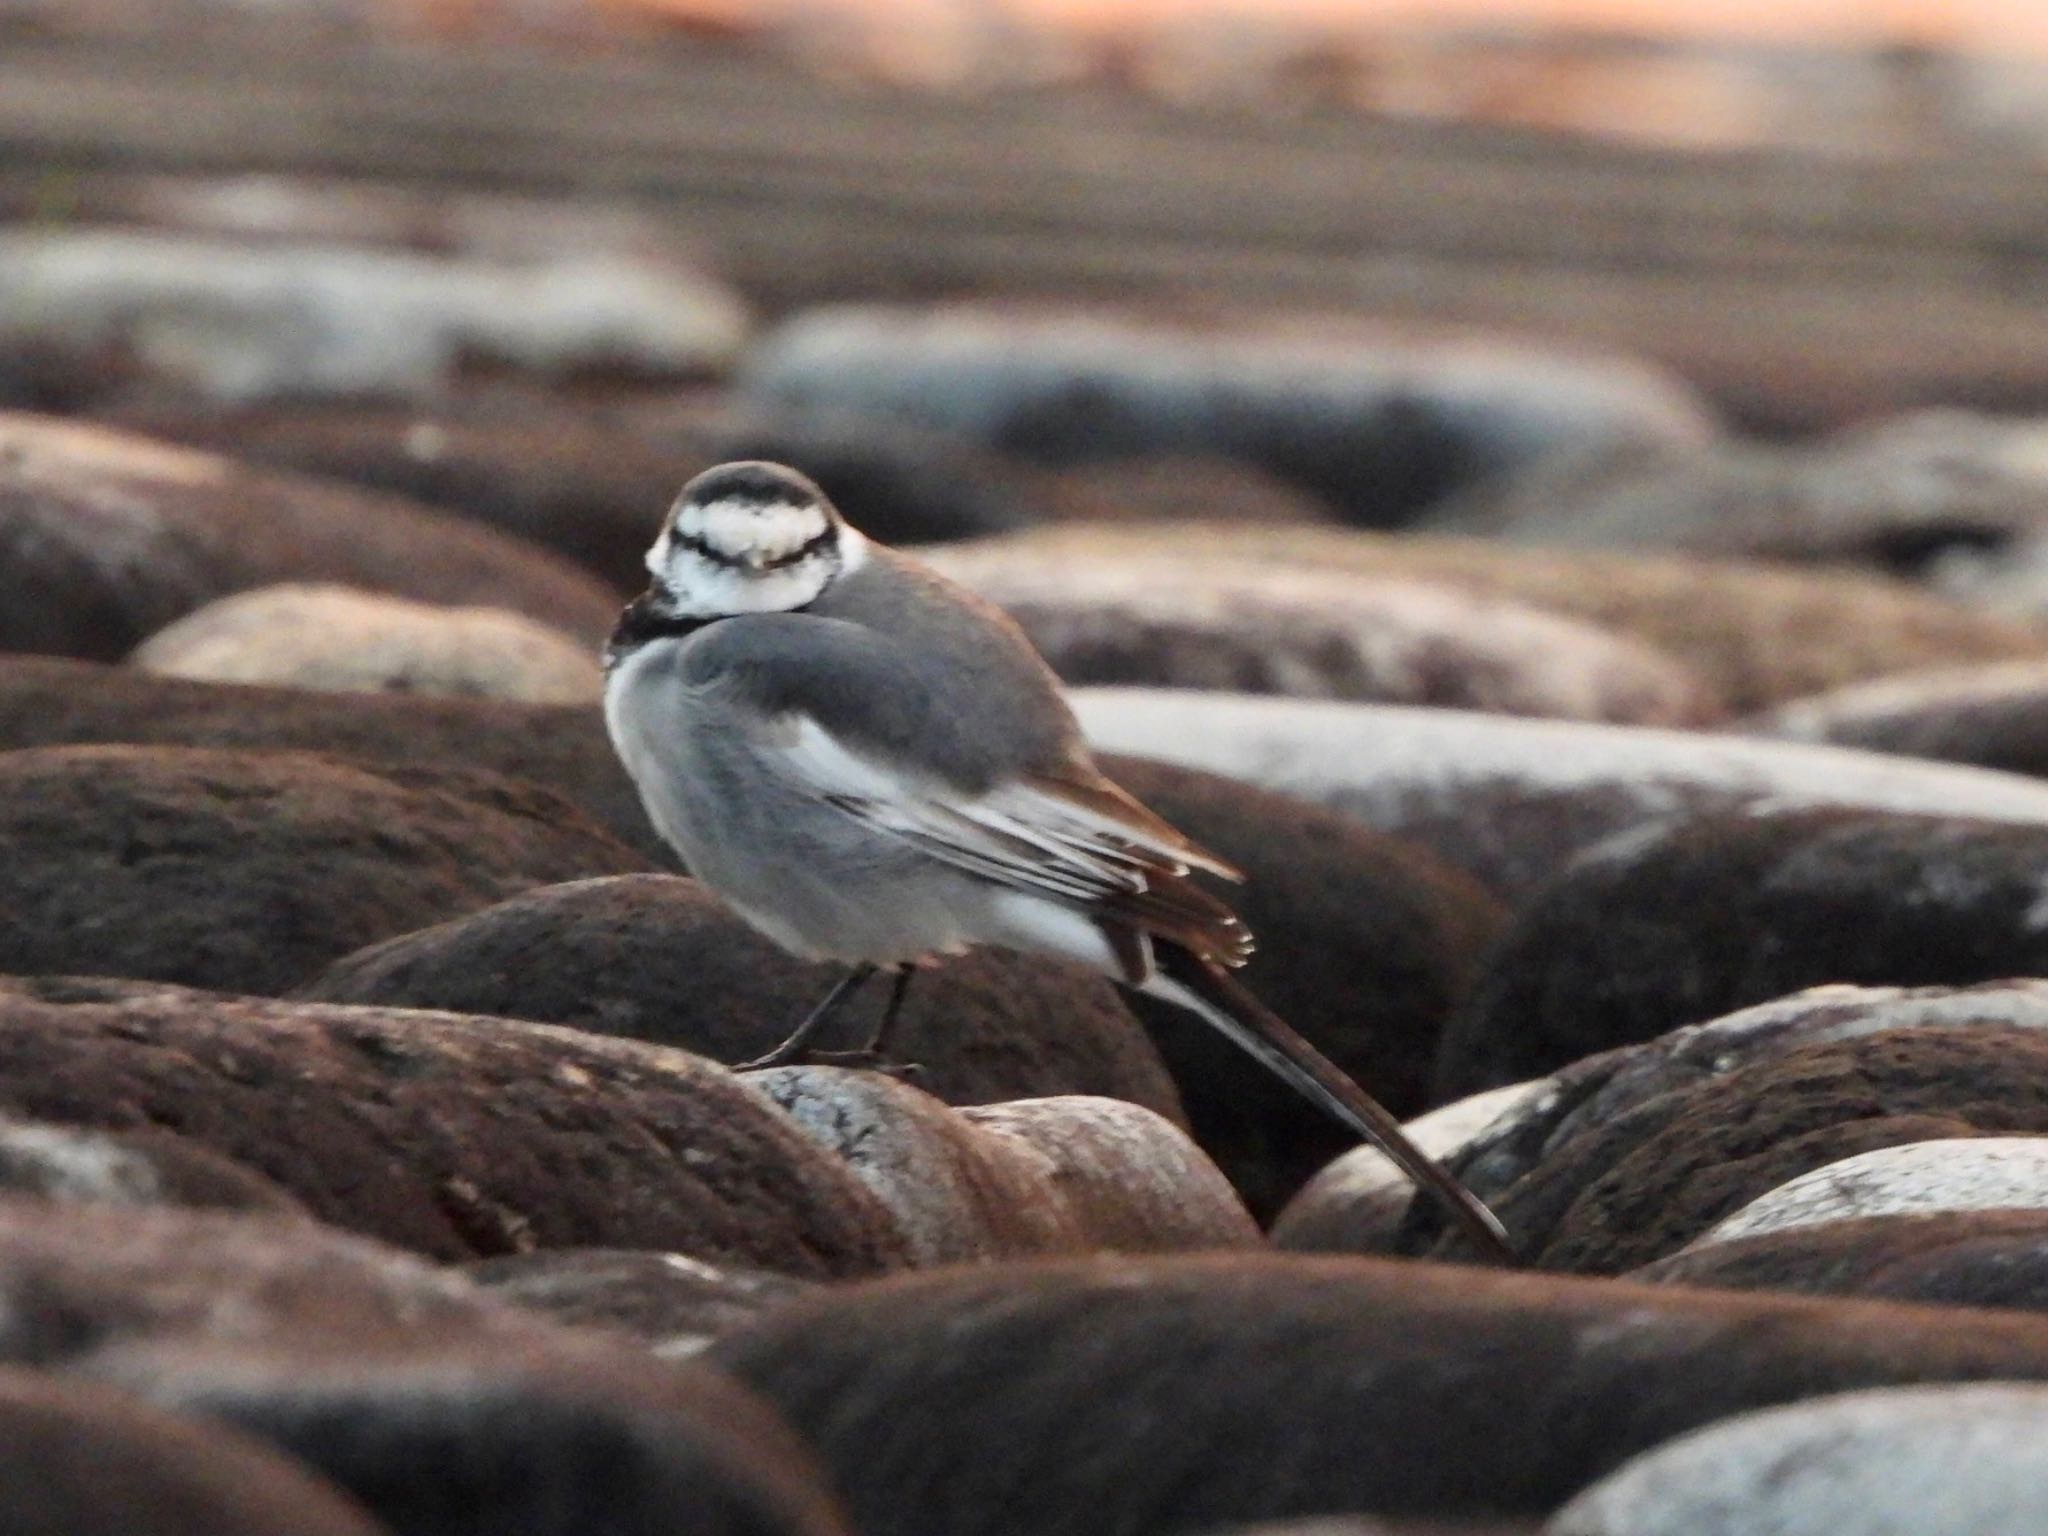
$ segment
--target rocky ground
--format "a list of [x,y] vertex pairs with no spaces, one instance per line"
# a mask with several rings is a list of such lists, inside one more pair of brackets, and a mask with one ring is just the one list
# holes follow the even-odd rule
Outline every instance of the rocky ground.
[[[0,145],[76,156],[68,218],[0,153],[0,762],[0,1530],[63,1536],[1204,1536],[2003,1535],[2040,1529],[2048,1405],[2048,424],[1929,404],[1895,337],[1784,364],[1748,330],[1706,349],[1424,335],[1297,310],[1264,319],[933,291],[889,305],[911,276],[713,261],[562,191],[435,202],[417,184],[108,174],[81,142],[130,143],[115,84],[167,104],[216,64],[92,75],[73,53],[0,59]],[[1250,876],[1232,896],[1262,942],[1243,979],[1401,1117],[1504,1218],[1523,1266],[1478,1267],[1396,1174],[1194,1023],[1061,965],[991,951],[950,964],[914,991],[900,1037],[913,1079],[815,1065],[742,1073],[833,979],[778,953],[692,880],[652,831],[604,736],[595,657],[669,496],[695,471],[736,455],[784,458],[817,476],[855,522],[1008,606],[1064,678],[1111,775]],[[471,71],[387,157],[454,166],[486,84]],[[1953,356],[1955,400],[2029,400],[1989,343]],[[532,103],[574,143],[598,122],[588,64]],[[632,124],[646,175],[686,108]],[[252,123],[300,89],[278,74],[236,106]],[[1492,159],[1470,173],[1502,207],[1528,194]],[[1910,203],[1921,271],[1953,266]],[[197,154],[214,127],[178,121],[163,154]],[[1333,150],[1295,144],[1294,197]],[[1119,202],[1094,231],[1141,247]],[[529,135],[526,176],[566,175]]]

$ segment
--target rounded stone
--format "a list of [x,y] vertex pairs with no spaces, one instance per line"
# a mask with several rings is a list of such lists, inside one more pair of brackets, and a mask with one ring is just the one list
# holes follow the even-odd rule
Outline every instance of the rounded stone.
[[499,700],[386,694],[326,694],[303,689],[218,684],[154,676],[131,669],[45,658],[0,656],[0,748],[125,742],[150,745],[319,752],[382,768],[483,770],[530,781],[565,797],[656,866],[673,867],[675,856],[655,833],[606,736],[599,710],[586,706],[531,705]]
[[1071,696],[1083,727],[1099,752],[1145,752],[1329,806],[1382,833],[1412,840],[1516,902],[1552,877],[1575,855],[1618,833],[1690,816],[1757,808],[1850,807],[2039,824],[2048,821],[2048,787],[2019,776],[1840,749],[1592,723],[1503,718],[1460,711],[1138,689],[1082,689]]
[[855,1179],[723,1068],[681,1052],[499,1018],[222,996],[151,984],[47,979],[0,981],[0,1110],[58,1124],[117,1130],[160,1125],[269,1177],[320,1219],[439,1259],[462,1260],[549,1248],[607,1244],[673,1251],[811,1277],[871,1273],[900,1265],[908,1257],[892,1219]]
[[264,683],[328,691],[376,691],[494,697],[541,703],[596,703],[603,691],[597,650],[525,616],[495,607],[444,608],[340,586],[289,584],[248,591],[209,603],[151,635],[129,658],[130,664],[158,674],[232,683]]
[[1683,818],[1595,848],[1522,903],[1443,1036],[1435,1091],[1447,1098],[1538,1075],[1594,1052],[1637,1042],[1822,983],[1961,985],[2048,970],[2048,907],[2043,904],[2039,869],[2048,856],[2048,828],[1957,817],[1917,817],[1858,810],[1810,810]]
[[167,1413],[107,1387],[22,1370],[0,1369],[0,1528],[29,1536],[274,1536],[396,1536],[347,1496],[297,1463],[232,1430]]
[[[842,968],[792,960],[695,881],[673,876],[639,875],[552,885],[444,924],[396,937],[339,960],[299,994],[322,1001],[442,1009],[528,1019],[676,1046],[728,1063],[747,1061],[770,1051],[841,976]],[[948,1101],[968,1102],[1059,1093],[1106,1093],[1179,1115],[1173,1082],[1110,984],[1064,963],[981,950],[913,979],[892,1050],[924,1068],[923,1084]],[[824,1046],[858,1044],[878,1020],[890,983],[879,977],[852,1003]]]
[[2048,661],[2024,660],[1994,664],[1915,671],[1878,679],[1791,702],[1741,725],[1755,735],[1828,743],[2048,777]]
[[1821,1166],[1766,1193],[1724,1219],[1692,1245],[1706,1246],[1845,1220],[1946,1212],[2023,1209],[2048,1213],[2048,1137],[1989,1137],[1931,1140],[1878,1149]]
[[[1495,541],[1303,526],[1238,526],[1210,521],[1177,526],[1174,536],[1182,583],[1197,587],[1258,567],[1339,573],[1376,581],[1420,581],[1531,605],[1643,641],[1687,667],[1714,696],[1740,715],[1836,687],[1912,669],[2048,656],[2048,623],[1956,601],[1872,573],[1674,556],[1511,547]],[[928,552],[932,564],[970,585],[1026,573],[1165,559],[1156,530],[1141,524],[1065,524]]]
[[2009,1536],[2039,1519],[2042,1483],[2048,1480],[2048,1389],[2032,1385],[1982,1383],[1970,1385],[1909,1386],[1850,1393],[1740,1415],[1687,1434],[1634,1459],[1575,1498],[1544,1527],[1547,1536],[1693,1536],[1722,1531],[1757,1536],[1825,1536],[1851,1529],[1861,1536]]
[[678,1253],[591,1247],[551,1250],[479,1260],[463,1266],[463,1274],[497,1300],[575,1326],[607,1329],[634,1338],[665,1359],[694,1355],[717,1337],[807,1293],[812,1283],[767,1270],[708,1262]]
[[249,467],[221,457],[71,421],[23,415],[0,415],[0,647],[15,651],[115,660],[173,620],[227,594],[287,582],[333,582],[445,606],[482,602],[516,611],[594,645],[610,631],[619,600],[604,584],[535,546],[395,498]]
[[[1318,1172],[1287,1204],[1272,1225],[1271,1238],[1280,1249],[1305,1252],[1396,1253],[1417,1192],[1408,1175],[1375,1146],[1361,1145],[1343,1154]],[[1546,1080],[1504,1086],[1452,1102],[1406,1123],[1403,1128],[1415,1145],[1438,1162],[1453,1162],[1498,1120],[1549,1089]]]
[[1714,1242],[1699,1242],[1630,1272],[1628,1278],[1648,1283],[1866,1297],[1960,1307],[1999,1307],[2048,1312],[2048,1210],[1999,1210],[1847,1218]]
[[915,310],[840,305],[800,313],[761,339],[744,366],[741,385],[753,397],[785,404],[846,407],[954,433],[1002,451],[1051,465],[1199,451],[1242,459],[1322,497],[1354,523],[1395,526],[1456,487],[1505,470],[1565,444],[1704,440],[1715,430],[1701,403],[1677,380],[1620,357],[1441,336],[1417,337],[1357,323],[1306,320],[1175,325],[1099,311],[1032,313],[979,304]]
[[0,868],[0,906],[14,915],[0,935],[0,969],[19,975],[81,973],[133,976],[258,993],[280,993],[360,946],[553,881],[646,868],[645,861],[551,793],[488,773],[394,767],[379,772],[312,755],[97,745],[0,752],[0,842],[10,853]]
[[1204,1531],[1262,1520],[1347,1513],[1447,1521],[1537,1519],[1634,1454],[1733,1413],[1821,1393],[1915,1381],[2048,1380],[2048,1321],[2028,1316],[1670,1289],[1405,1262],[1235,1255],[961,1267],[824,1290],[720,1340],[707,1354],[767,1398],[814,1446],[867,1536],[998,1529],[1019,1536],[1089,1529]]
[[1129,685],[1464,708],[1507,714],[1681,726],[1708,723],[1721,713],[1703,684],[1679,663],[1644,644],[1525,604],[1415,581],[1379,580],[1305,569],[1200,567],[1193,582],[1185,560],[1167,554],[1155,559],[998,573],[977,583],[978,591],[1007,611],[1068,685]]
[[352,483],[434,505],[550,549],[624,592],[645,583],[643,558],[680,486],[706,468],[736,459],[765,458],[794,465],[820,483],[854,526],[892,546],[996,534],[1035,523],[1055,494],[1043,478],[948,436],[845,412],[791,410],[737,402],[721,394],[661,395],[654,404],[591,402],[551,392],[497,388],[409,406],[334,400],[275,401],[240,406],[157,400],[112,407],[109,418],[121,426],[260,464]]

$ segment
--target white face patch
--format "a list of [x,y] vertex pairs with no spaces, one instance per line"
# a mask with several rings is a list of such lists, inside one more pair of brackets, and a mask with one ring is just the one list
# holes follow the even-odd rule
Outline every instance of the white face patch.
[[686,504],[677,510],[672,527],[685,541],[694,540],[709,548],[714,554],[744,564],[766,564],[786,557],[827,533],[831,525],[830,513],[822,506],[792,502],[764,504],[758,501],[720,500],[700,505]]
[[841,525],[835,543],[789,565],[766,569],[723,563],[674,540],[666,529],[647,554],[647,566],[670,600],[663,606],[680,618],[714,618],[750,613],[790,612],[816,600],[833,580],[860,567],[865,561],[866,541],[855,529]]

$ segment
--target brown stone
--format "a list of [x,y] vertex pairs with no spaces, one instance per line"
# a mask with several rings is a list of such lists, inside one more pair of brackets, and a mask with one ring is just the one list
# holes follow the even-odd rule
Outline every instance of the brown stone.
[[253,462],[354,483],[432,504],[550,549],[622,591],[644,586],[643,556],[678,489],[699,471],[736,458],[767,458],[792,464],[819,482],[854,525],[887,544],[920,542],[1000,533],[1035,521],[1046,495],[1037,478],[946,436],[847,414],[766,409],[701,394],[644,406],[603,405],[560,394],[499,389],[412,407],[341,401],[288,401],[238,407],[158,400],[114,407],[110,419],[126,427]]
[[1965,806],[1973,816],[2029,824],[2048,823],[2048,789],[2030,778],[1871,753],[1761,741],[1729,735],[1498,717],[1467,712],[1167,690],[1086,689],[1072,699],[1088,736],[1106,752],[1150,752],[1187,766],[1243,778],[1297,799],[1320,802],[1381,833],[1412,841],[1516,903],[1557,876],[1571,859],[1615,835],[1691,817],[1774,808],[1854,807],[1876,812],[1947,815]]
[[1474,709],[1497,713],[1677,726],[1709,723],[1722,713],[1704,685],[1676,660],[1634,639],[1518,602],[1429,583],[1271,566],[1194,565],[1170,552],[1156,562],[1137,556],[1110,563],[997,572],[976,583],[981,593],[1007,611],[1067,684],[1167,687]]
[[870,1273],[904,1262],[902,1240],[882,1208],[835,1162],[723,1069],[684,1053],[497,1018],[221,996],[147,984],[86,980],[0,981],[0,1110],[63,1124],[116,1129],[158,1125],[265,1174],[324,1221],[443,1259],[466,1259],[552,1247],[608,1244],[670,1250],[809,1276]]
[[[646,874],[551,886],[456,920],[389,940],[339,960],[301,993],[325,1001],[443,1009],[529,1019],[677,1046],[730,1064],[752,1059],[776,1046],[843,973],[840,967],[795,961],[749,927],[694,880]],[[925,1070],[919,1081],[947,1101],[967,1103],[1065,1093],[1101,1093],[1130,1099],[1179,1117],[1173,1082],[1111,985],[1072,966],[981,950],[913,981],[894,1050]],[[824,1045],[857,1045],[877,1022],[889,985],[879,978],[847,1007],[845,1021]]]
[[113,1384],[188,1415],[234,1426],[294,1455],[352,1493],[398,1536],[465,1536],[482,1528],[554,1536],[609,1530],[625,1536],[845,1536],[844,1527],[805,1450],[760,1402],[708,1370],[665,1367],[607,1337],[562,1328],[493,1299],[458,1275],[377,1244],[304,1221],[170,1210],[128,1211],[0,1200],[0,1358]]
[[513,609],[595,644],[609,631],[619,601],[604,585],[543,550],[394,498],[248,467],[216,456],[57,418],[0,415],[0,647],[14,651],[114,660],[172,620],[228,593],[290,581],[334,582],[440,604],[486,603]]
[[[1648,554],[1530,549],[1482,540],[1313,527],[1239,527],[1207,522],[1177,529],[1174,538],[1190,582],[1202,583],[1205,570],[1276,566],[1436,583],[1545,608],[1646,642],[1688,666],[1727,707],[1741,714],[1857,681],[1912,669],[2048,655],[2048,623],[1976,609],[1873,574]],[[973,585],[1006,572],[1069,568],[1160,556],[1158,531],[1143,526],[1068,524],[928,553],[943,570]]]
[[229,1429],[166,1413],[104,1386],[8,1368],[0,1371],[0,1529],[27,1536],[273,1536],[393,1536],[354,1501],[304,1467]]
[[2048,1323],[2026,1315],[1705,1292],[1401,1262],[1249,1256],[1049,1263],[946,1271],[826,1290],[716,1343],[708,1356],[763,1394],[814,1444],[867,1536],[993,1529],[1019,1536],[1084,1529],[1192,1533],[1260,1519],[1353,1513],[1442,1520],[1539,1517],[1636,1452],[1733,1412],[1871,1384],[2048,1378]]
[[311,755],[94,745],[0,753],[0,904],[14,916],[0,935],[0,968],[20,975],[76,973],[128,975],[259,993],[281,992],[363,945],[549,882],[646,867],[644,861],[552,793],[487,773],[422,768],[371,770]]
[[635,790],[612,750],[597,709],[409,695],[335,695],[300,689],[246,687],[149,676],[129,669],[34,657],[0,657],[0,746],[11,748],[109,742],[322,752],[378,765],[480,769],[532,781],[571,799],[601,825],[658,864],[675,860],[648,823]]
[[1583,857],[1521,906],[1444,1034],[1435,1087],[1444,1100],[1541,1075],[1580,1058],[1824,983],[1954,986],[2048,972],[2048,931],[2039,923],[2040,869],[2048,857],[2048,828],[1951,817],[1911,817],[1864,811],[1820,810],[1688,818]]
[[1656,1092],[1642,1084],[1601,1114],[1587,1105],[1599,1075],[1565,1076],[1561,1106],[1572,1106],[1565,1129],[1552,1125],[1544,1152],[1509,1175],[1517,1160],[1478,1146],[1460,1164],[1510,1229],[1524,1258],[1543,1267],[1598,1274],[1621,1273],[1674,1253],[1753,1200],[1806,1172],[1872,1149],[1953,1137],[2048,1133],[2048,1036],[2037,1028],[2000,1026],[1995,992],[1984,999],[1985,1020],[1977,1026],[1893,1029],[1799,1046]]
[[809,1292],[812,1283],[766,1270],[710,1263],[681,1254],[595,1247],[558,1249],[479,1260],[462,1267],[465,1276],[500,1301],[572,1325],[604,1328],[633,1337],[668,1358],[695,1353],[715,1338]]
[[2048,1210],[1976,1210],[1937,1213],[1861,1217],[1695,1245],[1633,1270],[1628,1278],[1646,1283],[1868,1297],[1929,1304],[2048,1311]]

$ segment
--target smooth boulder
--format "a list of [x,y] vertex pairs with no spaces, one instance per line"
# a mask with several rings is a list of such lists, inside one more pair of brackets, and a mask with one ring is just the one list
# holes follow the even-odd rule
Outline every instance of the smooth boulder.
[[230,459],[66,419],[0,414],[0,650],[115,660],[171,621],[230,593],[287,582],[333,582],[440,605],[485,604],[508,608],[595,645],[610,631],[621,599],[610,587],[536,546],[393,497],[242,465]]
[[0,871],[0,906],[14,915],[0,935],[0,969],[19,975],[70,972],[130,976],[257,993],[280,993],[361,946],[556,881],[645,869],[646,861],[544,789],[487,773],[415,768],[372,770],[313,755],[111,745],[0,751],[0,841],[10,852]]
[[2048,924],[2044,926],[2040,870],[2048,855],[2048,828],[1996,821],[1831,809],[1685,817],[1594,848],[1524,900],[1443,1036],[1434,1088],[1445,1099],[1533,1077],[1595,1052],[1641,1041],[1818,984],[1955,985],[2048,973]]
[[1629,1278],[1647,1283],[1855,1296],[1961,1307],[2004,1307],[2048,1312],[2048,1210],[2000,1210],[1852,1217],[1756,1235],[1695,1244],[1629,1272]]
[[275,1536],[395,1536],[360,1505],[301,1465],[236,1432],[165,1412],[110,1388],[22,1370],[0,1368],[0,1528],[24,1536]]
[[1084,689],[1072,695],[1082,726],[1098,751],[1150,755],[1331,806],[1379,832],[1413,840],[1515,903],[1552,877],[1571,857],[1614,835],[1672,819],[1763,806],[1786,808],[1842,806],[2036,824],[2048,822],[2048,787],[2015,775],[1839,749],[1602,724],[1503,718],[1460,711],[1135,689]]
[[761,1393],[816,1447],[866,1536],[997,1529],[1020,1536],[1085,1529],[1188,1533],[1283,1517],[1356,1513],[1443,1520],[1541,1517],[1634,1454],[1729,1414],[1824,1393],[1899,1382],[2048,1377],[2048,1321],[2021,1315],[1704,1292],[1386,1261],[1238,1255],[960,1268],[825,1290],[718,1341],[707,1357]]
[[1859,1536],[2009,1536],[2039,1523],[2043,1482],[2048,1480],[2048,1390],[2032,1385],[1984,1383],[1971,1385],[1905,1386],[1851,1393],[1740,1415],[1684,1436],[1634,1459],[1573,1500],[1545,1526],[1545,1536],[1701,1536],[1722,1532],[1759,1536],[1823,1536],[1851,1530]]
[[1229,1184],[1180,1130],[1153,1112],[1113,1099],[1073,1096],[952,1110],[918,1090],[882,1074],[801,1065],[742,1075],[742,1081],[766,1095],[852,1171],[895,1215],[915,1265],[927,1265],[1103,1251],[1150,1252],[1255,1246],[1260,1235]]
[[1705,685],[1678,661],[1636,640],[1518,602],[1415,581],[1377,580],[1311,570],[1201,567],[1195,581],[1177,556],[1150,562],[1139,558],[1098,565],[999,573],[975,583],[980,593],[1006,610],[1069,686],[1128,685],[1464,708],[1496,713],[1676,726],[1707,724],[1721,713]]
[[376,691],[502,698],[538,703],[596,703],[603,692],[597,649],[525,616],[497,607],[440,607],[334,585],[287,584],[240,593],[207,604],[150,635],[129,657],[129,663],[151,673],[231,683],[270,684],[342,692]]
[[610,1244],[669,1250],[811,1277],[873,1273],[905,1262],[904,1242],[886,1211],[841,1166],[721,1067],[685,1053],[498,1018],[224,996],[159,985],[80,979],[0,980],[0,1110],[58,1124],[111,1129],[161,1124],[272,1179],[323,1221],[440,1259],[463,1260],[553,1247]]
[[[1601,1274],[1628,1271],[1676,1252],[1752,1202],[1811,1171],[1881,1148],[1970,1136],[2038,1136],[2048,1132],[2048,1099],[2039,1086],[2048,1051],[2042,983],[2024,981],[1960,990],[1823,988],[1568,1066],[1461,1150],[1452,1163],[1508,1225],[1524,1258],[1543,1267]],[[1411,1211],[1403,1243],[1427,1249],[1437,1228],[1434,1212],[1418,1207]]]
[[[674,876],[638,875],[552,885],[449,922],[399,936],[338,960],[300,992],[308,999],[501,1015],[672,1045],[730,1064],[770,1051],[840,978],[840,967],[796,961],[749,927],[696,881]],[[966,1103],[1058,1093],[1101,1093],[1127,1098],[1178,1118],[1179,1104],[1171,1079],[1111,985],[1074,967],[983,950],[913,980],[894,1050],[923,1069],[920,1081],[945,1100]],[[890,986],[879,978],[849,1005],[824,1047],[857,1045],[878,1020]]]
[[1174,325],[1106,312],[1018,312],[987,305],[915,310],[840,305],[800,312],[760,339],[743,365],[740,387],[756,398],[783,404],[845,407],[950,432],[1047,465],[1198,451],[1243,459],[1330,502],[1351,522],[1396,526],[1448,492],[1567,443],[1704,440],[1715,430],[1703,405],[1679,381],[1628,359],[1486,339],[1408,336],[1354,322],[1278,321]]
[[1176,527],[1170,553],[1155,530],[1140,524],[1057,525],[926,552],[931,563],[967,584],[1137,560],[1174,560],[1186,585],[1201,586],[1254,569],[1312,570],[1378,580],[1421,581],[1534,606],[1643,641],[1682,663],[1735,713],[1750,713],[1821,691],[1908,670],[2048,656],[2048,623],[1947,598],[1874,573],[1629,552],[1550,550],[1508,546],[1490,540],[1306,526],[1245,526],[1205,521]]

